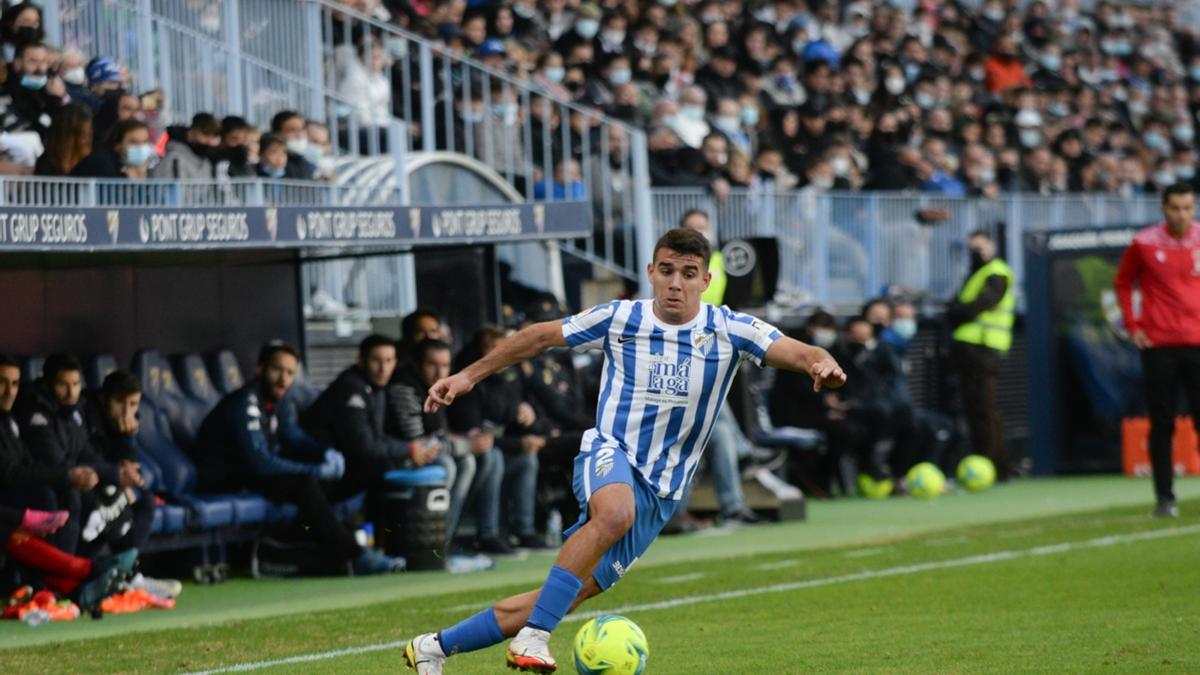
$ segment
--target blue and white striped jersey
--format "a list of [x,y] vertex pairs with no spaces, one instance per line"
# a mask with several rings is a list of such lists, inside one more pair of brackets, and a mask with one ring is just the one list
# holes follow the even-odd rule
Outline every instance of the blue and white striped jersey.
[[750,359],[761,366],[767,349],[781,334],[772,325],[728,308],[702,304],[696,319],[684,325],[670,325],[653,314],[653,299],[609,302],[563,320],[562,330],[566,344],[576,351],[603,350],[605,361],[595,425],[583,435],[581,450],[596,451],[609,446],[622,452],[662,498],[680,499],[696,467],[741,360]]

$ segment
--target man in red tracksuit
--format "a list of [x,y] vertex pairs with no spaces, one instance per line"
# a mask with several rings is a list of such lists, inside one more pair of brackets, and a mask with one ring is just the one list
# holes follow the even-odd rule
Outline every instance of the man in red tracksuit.
[[[1195,197],[1192,187],[1184,183],[1177,183],[1163,192],[1162,205],[1165,221],[1139,232],[1123,256],[1115,278],[1115,285],[1127,329],[1135,345],[1141,350],[1151,429],[1149,445],[1157,503],[1153,516],[1178,517],[1173,489],[1172,441],[1180,387],[1186,389],[1194,423],[1200,428],[1200,222],[1195,222]],[[1141,314],[1134,315],[1132,294],[1135,283],[1141,291]]]

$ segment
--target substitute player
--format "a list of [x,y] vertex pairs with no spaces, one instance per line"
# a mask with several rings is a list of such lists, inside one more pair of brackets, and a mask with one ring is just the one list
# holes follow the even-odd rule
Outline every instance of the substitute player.
[[574,489],[583,511],[579,522],[563,533],[568,537],[542,588],[509,598],[447,629],[419,636],[406,645],[406,663],[421,675],[440,673],[448,655],[481,649],[515,636],[507,651],[508,666],[542,674],[557,670],[548,648],[549,635],[572,608],[614,585],[644,552],[676,510],[741,360],[810,373],[816,389],[842,387],[846,375],[826,351],[783,336],[773,326],[728,309],[704,304],[699,298],[709,284],[710,245],[701,233],[679,227],[665,234],[656,244],[649,270],[654,299],[605,303],[561,322],[544,322],[527,327],[460,372],[434,384],[425,405],[428,413],[450,404],[490,374],[553,347],[605,351],[605,363],[595,427],[585,433],[575,462]]

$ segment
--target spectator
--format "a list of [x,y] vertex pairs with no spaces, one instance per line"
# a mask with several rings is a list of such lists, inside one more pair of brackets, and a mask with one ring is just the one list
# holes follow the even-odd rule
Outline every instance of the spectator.
[[85,71],[89,90],[83,93],[81,100],[92,109],[93,113],[97,113],[105,100],[111,95],[125,89],[125,76],[115,61],[106,57],[100,57],[89,62]]
[[219,150],[221,131],[221,126],[216,117],[208,113],[198,113],[193,118],[184,138],[180,140],[172,140],[168,142],[165,154],[152,171],[152,177],[158,179],[196,180],[211,179],[215,174],[215,162],[220,156]]
[[356,363],[342,372],[303,414],[301,418],[304,431],[329,447],[335,448],[345,455],[346,473],[343,483],[355,486],[360,490],[376,486],[388,470],[410,465],[423,459],[412,444],[401,440],[385,431],[386,389],[392,378],[397,362],[396,344],[387,337],[375,334],[360,341]]
[[[85,57],[79,49],[71,47],[63,50],[60,56],[57,69],[66,87],[69,100],[78,103],[84,103],[89,94],[85,63]],[[89,106],[92,112],[96,111],[94,107]]]
[[308,140],[304,117],[294,111],[287,110],[277,113],[271,120],[271,132],[281,137],[286,146],[286,169],[284,177],[294,179],[307,180],[312,179],[315,167],[305,157],[308,147]]
[[666,122],[683,144],[697,149],[711,130],[705,119],[707,104],[707,95],[701,87],[691,86],[684,89],[680,96],[678,113]]
[[555,166],[553,183],[548,185],[549,181],[545,180],[541,181],[535,186],[534,199],[539,200],[581,200],[586,199],[586,189],[583,183],[579,163],[574,159],[567,159],[556,162]]
[[281,137],[274,134],[267,134],[260,139],[259,146],[260,160],[256,168],[256,176],[274,179],[294,178],[297,176],[288,176],[287,171],[297,165],[288,163],[289,156],[285,142]]
[[69,176],[77,165],[93,151],[93,126],[91,114],[83,104],[74,103],[64,107],[55,113],[47,136],[45,152],[38,158],[34,173],[40,176]]
[[119,91],[108,94],[93,117],[93,150],[100,149],[107,141],[109,133],[118,122],[129,120],[144,121],[139,98],[124,91]]
[[75,166],[70,175],[77,177],[104,178],[125,178],[133,180],[141,180],[147,178],[148,164],[155,154],[153,147],[150,143],[148,127],[141,121],[134,119],[119,121],[109,132],[108,141],[106,148],[94,151]]
[[77,359],[70,354],[58,353],[47,357],[41,379],[22,393],[14,408],[22,439],[28,446],[35,462],[50,470],[65,472],[72,478],[70,484],[61,482],[53,486],[53,505],[43,503],[29,505],[44,510],[66,510],[71,515],[68,524],[56,534],[55,546],[70,554],[74,554],[80,543],[83,515],[91,512],[97,502],[93,489],[96,485],[130,487],[125,476],[91,447],[84,419],[80,409],[82,369]]
[[[121,486],[127,490],[136,492],[130,495],[132,504],[129,530],[108,542],[111,552],[118,553],[132,549],[143,549],[151,533],[156,507],[154,495],[142,489],[145,485],[137,452],[136,434],[139,428],[138,415],[142,394],[140,381],[129,372],[117,370],[106,376],[101,389],[88,397],[85,417],[92,448],[109,464],[117,467]],[[90,554],[98,553],[98,549],[92,548]]]
[[49,50],[42,42],[29,42],[18,45],[4,88],[12,100],[12,110],[17,118],[17,125],[5,130],[10,131],[35,130],[44,140],[49,130],[52,114],[66,103],[66,87],[61,78],[50,72]]
[[0,39],[4,44],[4,62],[12,62],[16,49],[25,44],[42,42],[45,38],[42,22],[42,11],[37,2],[23,1],[10,6],[0,14]]
[[[223,175],[232,178],[253,177],[256,173],[256,168],[251,161],[251,133],[257,130],[243,118],[235,116],[226,116],[221,123],[221,141],[218,147],[216,172],[219,177]],[[257,147],[257,141],[252,143]]]
[[293,383],[300,364],[298,351],[286,343],[272,342],[261,348],[253,381],[225,396],[205,419],[198,433],[195,454],[202,490],[228,492],[250,489],[277,503],[295,503],[299,508],[299,523],[320,545],[320,554],[338,561],[352,561],[354,574],[380,574],[403,570],[404,561],[358,545],[352,533],[340,524],[326,494],[336,491],[327,484],[340,478],[346,468],[346,458],[339,452],[305,434],[297,423],[297,414],[286,395]]
[[[359,130],[359,152],[376,151],[372,143],[377,143],[377,152],[387,152],[387,131],[392,119],[392,85],[390,75],[392,65],[391,58],[382,44],[372,40],[362,48],[363,58],[359,58],[354,47],[347,45],[339,48],[336,58],[339,65],[338,88],[339,94],[351,104],[351,115]],[[305,154],[306,147],[289,150],[301,155]],[[281,129],[272,129],[277,133],[282,133]],[[377,140],[369,141],[373,135]]]

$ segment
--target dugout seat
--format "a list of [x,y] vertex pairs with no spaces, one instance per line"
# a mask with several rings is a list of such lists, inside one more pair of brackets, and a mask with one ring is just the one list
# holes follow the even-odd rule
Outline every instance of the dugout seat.
[[29,356],[21,359],[21,376],[22,382],[34,382],[42,376],[45,359],[43,356]]
[[170,357],[170,364],[180,387],[187,396],[203,403],[206,407],[206,412],[210,411],[221,399],[221,394],[216,388],[201,356],[195,353],[175,354]]
[[87,360],[85,367],[84,378],[87,386],[93,389],[98,389],[102,386],[104,379],[118,367],[116,357],[111,354],[96,354]]
[[245,381],[236,358],[228,349],[209,354],[205,359],[211,380],[219,394],[226,395],[242,387]]
[[135,354],[133,372],[143,381],[143,394],[153,400],[161,412],[165,413],[170,426],[171,436],[176,445],[186,452],[193,448],[196,435],[208,411],[208,407],[204,403],[185,394],[168,363],[157,350],[145,349]]

